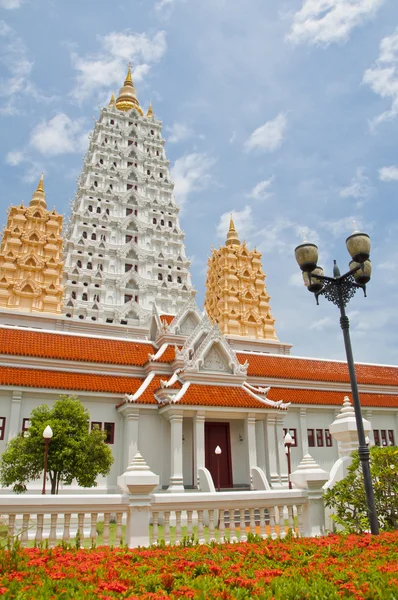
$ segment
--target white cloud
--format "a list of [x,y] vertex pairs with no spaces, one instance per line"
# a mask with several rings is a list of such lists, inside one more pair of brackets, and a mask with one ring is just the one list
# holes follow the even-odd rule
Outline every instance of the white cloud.
[[295,246],[301,243],[303,233],[310,242],[318,243],[318,234],[307,226],[297,223],[285,218],[280,218],[275,220],[260,230],[260,223],[256,223],[256,230],[251,239],[251,243],[257,242],[257,246],[260,251],[265,254],[271,253],[276,254],[292,255]]
[[236,131],[233,131],[231,136],[228,143],[233,144],[236,138]]
[[286,38],[295,43],[303,43],[329,45],[334,42],[343,42],[348,39],[352,30],[374,15],[384,2],[384,0],[304,0],[301,9],[294,14],[291,30]]
[[28,58],[28,54],[23,42],[15,33],[13,29],[4,22],[0,20],[0,62],[10,74],[6,79],[0,78],[0,98],[4,98],[5,102],[0,108],[0,113],[11,115],[19,113],[18,106],[18,101],[34,90],[29,78],[34,64]]
[[271,152],[279,148],[283,141],[287,123],[286,116],[281,112],[276,118],[267,122],[263,125],[254,130],[250,136],[246,141],[244,145],[246,151],[257,150]]
[[15,9],[20,8],[24,0],[0,0],[0,7],[6,9]]
[[35,149],[43,155],[52,156],[68,153],[81,153],[87,146],[88,133],[83,130],[83,124],[81,120],[73,120],[64,113],[59,113],[48,121],[43,121],[36,126],[32,131],[29,143],[31,147]]
[[346,233],[351,233],[357,228],[361,229],[361,223],[354,216],[346,217],[332,221],[323,221],[320,226],[330,233],[335,237],[340,237]]
[[273,195],[269,190],[275,178],[272,175],[270,178],[265,180],[261,181],[255,185],[249,194],[246,196],[255,200],[265,200]]
[[394,181],[398,181],[398,166],[386,166],[388,167],[383,167],[379,169],[379,179],[382,181],[387,182]]
[[171,175],[175,185],[174,191],[179,207],[184,204],[191,193],[205,189],[209,184],[211,180],[211,169],[215,163],[215,159],[204,153],[191,153],[176,160],[174,165],[171,170]]
[[71,94],[79,101],[85,100],[99,90],[116,89],[120,88],[126,76],[127,62],[132,61],[134,65],[133,72],[133,78],[135,82],[141,81],[149,72],[152,64],[158,62],[166,51],[167,45],[164,31],[159,31],[151,37],[144,33],[132,33],[128,32],[113,32],[103,37],[98,38],[101,45],[99,53],[95,56],[83,57],[72,51],[71,55],[73,67],[78,71],[75,87]]
[[19,151],[9,151],[6,157],[6,163],[10,165],[11,166],[16,166],[20,164],[24,160],[24,156],[23,152]]
[[303,276],[301,271],[298,270],[295,272],[290,276],[288,281],[290,286],[296,287],[300,287],[304,286]]
[[252,233],[254,229],[254,223],[251,206],[246,206],[241,212],[234,209],[221,215],[217,229],[217,236],[222,239],[225,240],[229,230],[231,213],[239,239],[242,241]]
[[371,196],[373,192],[373,188],[368,177],[364,174],[364,168],[360,167],[357,168],[355,176],[352,179],[349,185],[345,187],[340,190],[340,196],[343,198],[353,198],[358,200],[357,206],[360,207],[363,203],[363,201],[367,199]]
[[190,138],[194,134],[193,130],[183,123],[175,123],[170,127],[166,128],[169,133],[167,140],[170,143],[177,143],[185,140]]
[[311,323],[310,328],[312,330],[318,331],[322,331],[328,327],[333,326],[335,326],[335,322],[332,318],[327,316]]
[[382,97],[391,99],[391,107],[374,118],[370,124],[373,130],[381,123],[385,121],[391,120],[398,115],[398,75],[397,71],[398,57],[398,27],[391,36],[387,36],[381,40],[379,57],[371,68],[367,69],[364,74],[363,82],[369,85],[374,92]]

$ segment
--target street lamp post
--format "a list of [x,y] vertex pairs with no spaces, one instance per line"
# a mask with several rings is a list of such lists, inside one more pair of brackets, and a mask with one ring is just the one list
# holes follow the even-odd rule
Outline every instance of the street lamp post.
[[220,456],[222,452],[221,448],[218,445],[215,450],[215,452],[217,460],[217,484],[218,492],[220,492]]
[[43,482],[42,494],[45,495],[46,493],[46,484],[47,466],[48,458],[49,444],[53,436],[53,432],[50,426],[48,425],[47,425],[43,432],[43,436],[45,443],[44,465]]
[[292,489],[291,474],[291,446],[293,443],[293,439],[289,432],[288,430],[284,438],[285,452],[287,456],[288,474],[288,485],[289,489]]
[[349,320],[346,314],[345,307],[359,288],[363,289],[366,298],[366,285],[369,281],[371,276],[370,249],[370,240],[368,235],[355,230],[353,234],[346,239],[346,246],[352,259],[349,265],[349,271],[342,276],[337,265],[334,260],[333,277],[325,276],[322,268],[317,265],[318,257],[318,249],[316,245],[305,241],[295,249],[296,259],[303,273],[304,283],[310,292],[314,293],[318,305],[318,298],[322,295],[338,307],[340,311],[340,324],[343,334],[351,387],[357,427],[359,445],[358,452],[362,467],[371,533],[375,535],[379,534],[379,526],[374,501],[374,495],[370,469],[370,454],[365,437],[356,375],[349,331]]

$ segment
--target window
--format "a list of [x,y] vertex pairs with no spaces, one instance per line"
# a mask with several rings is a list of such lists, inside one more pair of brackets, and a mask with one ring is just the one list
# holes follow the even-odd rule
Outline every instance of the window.
[[110,120],[110,124],[113,125],[114,124],[114,120],[112,120],[114,119]]
[[102,424],[103,423],[99,422],[92,421],[91,424],[91,430],[102,430]]
[[150,170],[148,169],[147,171],[147,175],[150,175]]
[[132,299],[132,295],[125,295],[124,298],[124,303],[127,303],[131,301]]
[[71,296],[72,299],[76,299],[76,292],[74,291],[72,291]]
[[92,234],[91,235],[91,240],[96,240],[96,234],[94,233]]
[[332,447],[333,443],[332,437],[330,433],[329,429],[325,429],[325,446],[328,447]]
[[99,162],[100,162],[101,165],[105,164],[104,163],[103,159],[101,158]]
[[104,425],[104,430],[106,434],[106,436],[105,443],[110,444],[114,444],[114,443],[115,423],[109,423],[105,422]]
[[374,437],[375,445],[380,446],[380,439],[379,430],[375,430],[373,431]]
[[181,276],[177,276],[177,283],[181,284],[182,282]]
[[132,215],[133,210],[131,208],[127,208],[126,211],[126,216],[130,215],[131,213]]
[[98,214],[101,213],[101,208],[99,207],[97,207],[96,211]]
[[88,208],[89,212],[92,212],[93,210],[93,209],[92,205],[89,205]]
[[157,224],[157,219],[155,218],[153,218],[153,224]]
[[163,178],[163,173],[159,173],[159,177],[162,178]]
[[386,430],[382,430],[380,431],[381,435],[381,445],[383,446],[387,446],[387,434]]
[[308,446],[311,447],[315,447],[315,442],[314,429],[307,429],[308,442]]
[[297,447],[297,430],[295,429],[289,428],[291,429],[284,428],[283,430],[284,436],[286,435],[289,430],[289,432],[293,440],[293,443],[290,445],[293,447]]
[[158,275],[158,280],[161,281],[163,280],[163,276],[160,272]]
[[81,268],[82,267],[82,263],[79,259],[76,264],[77,264],[77,267]]
[[0,417],[0,440],[4,440],[5,432],[6,421],[6,417]]
[[323,430],[321,429],[316,429],[316,436],[317,446],[319,447],[323,447],[324,445],[324,441]]
[[90,262],[87,263],[87,268],[88,270],[92,270],[92,263]]
[[172,227],[172,222],[170,221],[168,221],[168,226],[171,227]]
[[161,220],[161,225],[164,226],[164,222],[165,224],[164,220]]
[[[388,430],[388,433],[389,445],[393,446],[395,445],[394,432],[393,430]],[[1,437],[0,439],[2,439]]]
[[30,418],[23,418],[22,423],[22,434],[25,438],[25,436],[30,426]]
[[169,275],[167,277],[168,282],[172,282],[172,277],[173,276]]
[[127,162],[127,167],[129,167],[133,166],[133,163],[131,162]]
[[83,301],[87,301],[88,300],[88,296],[87,293],[83,293],[82,295],[82,299]]
[[83,231],[82,236],[84,239],[87,239],[87,232],[85,231]]
[[127,272],[131,270],[132,268],[132,264],[125,264],[125,272]]
[[130,235],[126,235],[125,238],[125,242],[128,243],[132,240],[132,236]]
[[133,187],[132,184],[127,184],[127,190],[133,189],[131,188]]

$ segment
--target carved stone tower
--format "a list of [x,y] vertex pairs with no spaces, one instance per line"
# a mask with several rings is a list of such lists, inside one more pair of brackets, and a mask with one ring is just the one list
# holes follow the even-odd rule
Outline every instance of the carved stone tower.
[[116,100],[113,95],[109,105],[102,110],[91,137],[65,237],[65,279],[66,291],[64,313],[71,318],[127,325],[143,325],[150,316],[154,301],[161,313],[175,314],[196,293],[191,284],[189,269],[190,262],[185,255],[184,238],[178,219],[179,209],[173,197],[173,185],[170,176],[161,133],[162,123],[155,118],[151,105],[145,117],[139,104],[129,68],[126,80]]
[[270,298],[266,291],[265,284],[265,275],[262,269],[261,260],[261,254],[256,250],[251,251],[246,247],[246,242],[240,243],[231,215],[230,225],[225,246],[213,250],[212,255],[208,262],[208,269],[206,285],[205,308],[211,321],[217,323],[224,334],[249,338],[277,340],[269,302]]
[[43,179],[43,175],[28,207],[22,205],[9,207],[7,224],[4,230],[0,251],[0,306],[21,311],[49,313],[61,313],[63,292],[62,279],[62,240],[61,236],[63,217],[56,213],[55,209],[51,211],[47,210]]

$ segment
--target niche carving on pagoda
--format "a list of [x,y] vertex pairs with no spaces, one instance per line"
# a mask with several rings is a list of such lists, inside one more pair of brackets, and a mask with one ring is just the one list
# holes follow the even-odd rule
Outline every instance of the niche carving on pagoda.
[[41,288],[31,279],[25,279],[15,284],[13,290],[15,294],[26,298],[30,298],[37,297],[41,295]]

